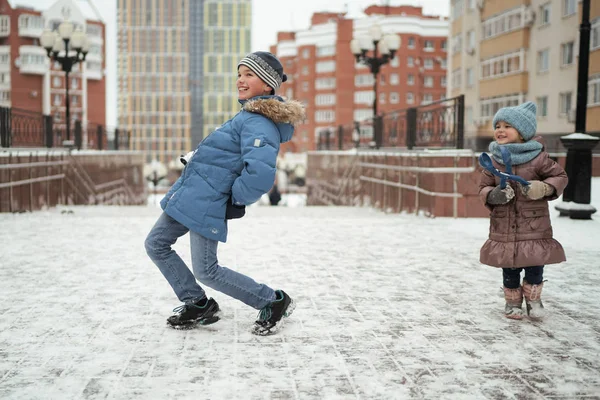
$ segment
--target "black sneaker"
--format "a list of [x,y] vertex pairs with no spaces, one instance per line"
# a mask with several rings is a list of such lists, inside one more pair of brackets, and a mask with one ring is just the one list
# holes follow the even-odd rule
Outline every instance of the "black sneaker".
[[167,325],[175,329],[189,329],[198,324],[207,325],[217,322],[219,319],[218,313],[220,309],[217,302],[213,298],[207,299],[203,299],[191,304],[185,304],[172,310],[178,314],[172,316],[167,319]]
[[281,318],[290,316],[295,308],[295,303],[283,290],[276,290],[276,300],[265,307],[259,312],[258,319],[255,323],[252,329],[253,334],[264,336],[270,335],[276,333],[281,327],[283,322]]

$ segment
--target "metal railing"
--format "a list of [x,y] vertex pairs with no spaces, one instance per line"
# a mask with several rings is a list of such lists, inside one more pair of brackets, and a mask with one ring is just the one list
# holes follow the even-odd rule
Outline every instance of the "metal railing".
[[376,116],[366,120],[323,130],[319,133],[317,150],[347,150],[353,148],[389,148],[404,147],[410,149],[419,147],[430,148],[451,148],[462,149],[464,145],[464,95],[406,109],[399,110]]
[[130,132],[118,128],[114,129],[113,140],[108,140],[109,134],[105,126],[89,122],[85,125],[81,120],[71,121],[70,131],[72,135],[67,142],[65,122],[57,122],[50,116],[35,112],[7,107],[0,107],[0,147],[8,148],[13,147],[71,147],[79,149],[116,150],[128,150],[130,142]]

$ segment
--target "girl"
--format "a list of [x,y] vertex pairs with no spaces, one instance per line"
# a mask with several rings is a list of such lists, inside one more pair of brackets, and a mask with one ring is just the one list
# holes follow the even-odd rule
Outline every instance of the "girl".
[[[480,253],[480,262],[503,269],[503,288],[506,302],[505,313],[506,318],[519,319],[523,318],[522,303],[524,296],[529,317],[534,319],[543,317],[543,305],[541,299],[544,265],[566,261],[564,250],[558,241],[554,240],[549,214],[548,201],[556,198],[561,195],[568,182],[568,178],[563,168],[551,159],[541,143],[534,137],[537,128],[535,103],[527,102],[515,107],[506,107],[499,110],[493,119],[494,140],[489,147],[495,167],[504,170],[500,146],[505,146],[510,152],[512,157],[513,173],[529,181],[530,185],[526,186],[509,181],[504,190],[499,186],[499,178],[484,170],[480,181],[479,190],[480,199],[491,212],[490,231],[489,238],[482,247]],[[524,269],[524,278],[521,286],[520,275]]]
[[[208,299],[203,289],[196,281],[241,301],[261,312],[251,332],[263,336],[275,333],[283,317],[292,314],[295,302],[282,290],[275,290],[248,277],[218,264],[217,255],[218,241],[225,242],[227,237],[227,219],[243,217],[245,206],[254,203],[273,186],[276,170],[276,161],[280,144],[290,140],[294,130],[294,125],[304,119],[304,109],[299,102],[284,100],[274,93],[287,78],[280,61],[269,52],[254,52],[239,61],[237,85],[239,101],[243,106],[241,111],[205,138],[189,158],[181,176],[161,201],[163,212],[145,241],[146,252],[158,267],[183,305],[175,309],[177,313],[167,319],[167,324],[175,329],[190,328],[198,324],[208,324],[218,321],[219,304],[213,299]],[[190,235],[193,274],[172,247],[176,240],[189,231]]]

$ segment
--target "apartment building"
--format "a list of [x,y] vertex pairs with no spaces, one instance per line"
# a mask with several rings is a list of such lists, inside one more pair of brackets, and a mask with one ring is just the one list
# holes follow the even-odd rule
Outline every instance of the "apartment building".
[[184,0],[175,2],[168,0],[117,0],[118,78],[118,124],[131,132],[133,149],[144,151],[148,161],[158,160],[166,164],[196,147],[202,138],[239,111],[235,87],[237,63],[250,49],[251,0],[206,1]]
[[[573,132],[576,106],[580,13],[577,0],[451,0],[451,21],[448,96],[465,93],[465,146],[481,150],[486,149],[492,134],[491,122],[496,111],[501,107],[516,105],[525,101],[535,101],[538,107],[538,132],[556,144],[559,136]],[[595,109],[599,100],[589,101],[588,125],[592,130]],[[594,92],[597,79],[590,68],[590,93]],[[597,36],[599,22],[595,21],[595,31]]]
[[401,36],[401,45],[395,57],[381,69],[377,80],[378,114],[411,107],[446,98],[446,83],[447,41],[449,22],[443,17],[423,15],[422,7],[404,6],[370,6],[364,10],[364,16],[354,19],[346,18],[346,13],[331,13],[323,12],[313,14],[310,29],[294,32],[279,32],[277,44],[270,49],[281,59],[290,80],[282,85],[280,94],[304,102],[307,110],[307,119],[299,125],[292,141],[289,145],[282,147],[282,151],[303,152],[316,149],[319,135],[323,130],[336,130],[338,125],[346,125],[373,117],[374,78],[368,67],[362,64],[357,64],[350,48],[350,40],[368,35],[369,28],[375,24],[381,27],[384,34],[393,33]]
[[[55,127],[59,128],[66,125],[66,89],[68,83],[71,121],[80,120],[84,125],[91,123],[105,125],[106,82],[104,73],[105,65],[105,26],[96,10],[87,2],[72,0],[58,0],[45,10],[38,10],[18,4],[14,1],[0,0],[0,106],[10,107],[53,116]],[[60,63],[50,61],[45,50],[39,45],[39,38],[46,28],[55,30],[66,18],[86,32],[89,43],[89,50],[84,63],[75,64],[67,82]]]

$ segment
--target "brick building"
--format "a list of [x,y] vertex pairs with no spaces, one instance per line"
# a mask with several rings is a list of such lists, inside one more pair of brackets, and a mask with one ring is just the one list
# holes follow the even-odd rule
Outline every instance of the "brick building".
[[345,13],[313,13],[310,28],[304,31],[279,33],[276,44],[269,49],[280,58],[290,79],[281,86],[280,94],[304,102],[307,108],[307,120],[297,128],[292,143],[283,147],[281,151],[302,152],[315,150],[320,131],[328,130],[372,117],[374,95],[372,74],[367,66],[356,63],[350,48],[350,40],[366,35],[373,24],[379,24],[384,34],[393,33],[401,36],[401,45],[394,59],[382,67],[377,79],[378,114],[411,107],[445,98],[446,92],[446,65],[449,22],[443,17],[423,15],[421,7],[405,6],[370,6],[364,10],[364,17],[356,19],[346,18]]
[[65,74],[58,63],[51,62],[46,53],[39,43],[39,39],[45,28],[54,29],[67,18],[77,27],[83,28],[88,37],[89,49],[85,63],[75,65],[68,79],[71,120],[80,120],[85,124],[90,123],[105,125],[106,82],[104,74],[105,64],[105,27],[95,10],[86,2],[71,0],[58,0],[48,9],[39,11],[28,7],[14,4],[14,1],[0,0],[0,106],[20,109],[53,116],[56,125],[65,124],[66,102],[66,87]]

